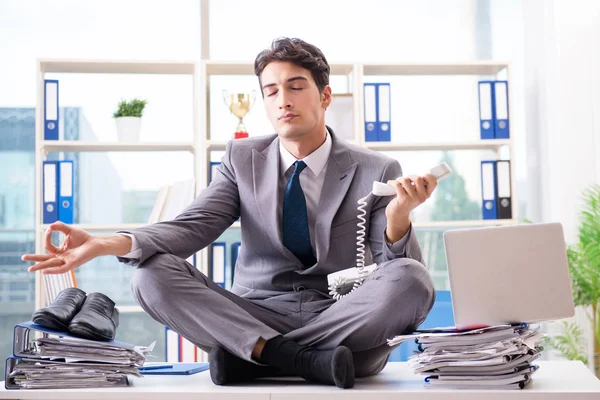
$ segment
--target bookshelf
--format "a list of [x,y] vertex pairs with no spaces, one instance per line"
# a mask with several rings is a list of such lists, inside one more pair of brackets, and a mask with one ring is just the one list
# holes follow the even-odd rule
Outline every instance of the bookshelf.
[[[210,110],[212,106],[210,98],[212,76],[254,76],[253,62],[222,62],[214,60],[203,60],[199,62],[132,61],[39,59],[37,63],[37,85],[35,159],[36,172],[40,170],[46,155],[52,152],[146,152],[175,151],[193,154],[194,178],[196,182],[196,195],[209,184],[211,152],[225,150],[227,141],[211,139]],[[44,141],[43,110],[44,77],[46,73],[166,74],[188,74],[193,76],[193,138],[191,142],[141,142],[135,143],[72,141],[64,140]],[[376,151],[410,151],[489,150],[495,153],[498,159],[508,150],[511,162],[512,219],[495,220],[415,221],[415,229],[444,229],[454,227],[494,226],[512,224],[518,222],[515,157],[513,138],[519,134],[517,125],[511,125],[511,139],[496,139],[482,140],[404,143],[400,142],[366,142],[364,132],[364,108],[363,85],[370,77],[408,75],[455,75],[496,76],[502,72],[509,83],[509,114],[514,116],[509,63],[478,61],[470,63],[374,63],[340,63],[331,65],[331,74],[344,77],[346,92],[352,96],[352,133],[347,140],[362,147]],[[41,174],[37,172],[35,186],[36,252],[43,252],[43,233],[47,226],[42,223]],[[78,224],[73,225],[91,232],[112,231],[137,228],[146,224],[112,224],[108,225]],[[209,247],[197,253],[197,266],[203,273],[208,274]],[[36,276],[36,308],[44,304],[43,276],[38,272]],[[124,307],[124,312],[141,312],[141,308],[134,306]],[[207,356],[199,352],[199,360],[205,360]],[[237,222],[230,227],[239,228],[241,223]],[[216,108],[224,104],[215,104]]]
[[[203,163],[199,162],[199,154],[196,149],[202,148],[199,130],[198,113],[193,113],[192,142],[119,142],[64,140],[44,140],[44,80],[47,73],[60,74],[134,74],[157,75],[191,75],[193,84],[192,93],[193,109],[197,109],[198,99],[198,63],[194,61],[150,61],[54,59],[38,59],[36,67],[36,114],[35,137],[35,172],[35,249],[36,253],[44,253],[43,233],[49,225],[43,223],[42,204],[42,164],[49,153],[108,152],[183,152],[192,154],[194,161],[194,179],[198,177],[203,169]],[[143,222],[138,224],[73,224],[73,226],[92,232],[125,230],[138,228],[145,225]],[[36,309],[46,304],[44,276],[38,271],[36,277]],[[142,311],[139,306],[126,307],[128,313]],[[196,195],[201,188],[196,186]]]
[[[343,75],[347,81],[347,92],[353,96],[353,131],[349,141],[362,147],[376,151],[416,151],[489,150],[495,153],[497,160],[507,152],[511,161],[510,171],[512,203],[512,219],[453,221],[442,221],[415,223],[415,227],[429,228],[438,227],[490,226],[511,224],[518,221],[517,194],[516,188],[514,138],[518,134],[516,125],[511,124],[510,139],[493,139],[450,142],[427,142],[417,143],[387,142],[366,142],[364,130],[364,106],[363,83],[371,77],[382,76],[466,75],[477,76],[497,76],[504,73],[509,85],[509,115],[514,115],[511,91],[510,64],[505,62],[483,61],[456,63],[401,63],[331,64],[331,75]],[[221,62],[214,60],[204,60],[200,69],[201,95],[201,134],[205,144],[204,148],[206,160],[210,161],[211,151],[224,151],[227,143],[224,141],[212,140],[210,132],[210,77],[217,75],[228,75],[237,76],[241,75],[254,76],[253,62]],[[209,183],[207,173],[200,177],[204,180],[200,187],[204,187]],[[239,228],[239,223],[235,222],[232,227]],[[202,261],[207,262],[206,256]]]
[[43,152],[115,152],[162,151],[178,151],[195,153],[195,147],[194,143],[171,143],[167,142],[133,143],[109,142],[94,142],[84,141],[62,140],[53,141],[51,140],[43,140],[40,145]]
[[[512,219],[494,219],[431,221],[423,221],[415,220],[412,225],[417,229],[440,231],[452,228],[478,227],[511,225],[518,223],[518,196],[516,184],[516,174],[514,140],[520,133],[516,124],[510,124],[510,139],[479,139],[479,129],[477,124],[473,128],[477,136],[474,140],[460,141],[429,141],[409,143],[395,142],[393,136],[391,142],[365,142],[364,97],[363,84],[371,79],[380,76],[460,76],[501,78],[508,81],[509,115],[514,117],[510,68],[510,63],[490,61],[476,61],[464,63],[379,63],[353,64],[349,63],[331,64],[331,75],[340,75],[346,78],[346,90],[353,98],[352,106],[353,130],[350,138],[345,140],[374,151],[398,151],[402,152],[427,151],[460,151],[469,150],[482,151],[487,150],[492,152],[496,159],[509,159],[511,163],[510,174]],[[211,138],[210,108],[211,76],[254,76],[253,62],[221,62],[214,60],[204,60],[200,69],[201,95],[201,125],[200,130],[204,143],[204,156],[208,163],[211,159],[211,152],[226,150],[226,141]],[[208,266],[208,249],[201,252],[201,265]],[[208,184],[208,171],[201,176],[201,188]],[[230,228],[241,228],[240,222],[235,222]],[[472,168],[480,169],[479,163]],[[255,134],[270,134],[272,131]],[[253,132],[252,126],[248,126],[249,131]],[[224,107],[221,103],[214,107]]]

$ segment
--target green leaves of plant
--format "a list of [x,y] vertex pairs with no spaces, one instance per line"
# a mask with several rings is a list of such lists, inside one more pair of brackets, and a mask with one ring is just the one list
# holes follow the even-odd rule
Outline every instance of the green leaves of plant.
[[118,109],[114,112],[113,116],[114,118],[127,116],[136,117],[141,117],[144,109],[147,103],[147,100],[142,100],[135,98],[130,101],[122,100],[118,105]]
[[553,338],[549,337],[546,338],[550,345],[558,351],[565,357],[570,360],[579,360],[585,364],[589,363],[585,355],[587,351],[585,342],[583,339],[581,328],[574,322],[562,321],[562,334],[554,337]]
[[584,191],[583,196],[584,204],[580,213],[579,242],[574,246],[570,246],[567,253],[573,286],[575,304],[584,306],[591,305],[597,305],[600,301],[600,185],[593,185]]

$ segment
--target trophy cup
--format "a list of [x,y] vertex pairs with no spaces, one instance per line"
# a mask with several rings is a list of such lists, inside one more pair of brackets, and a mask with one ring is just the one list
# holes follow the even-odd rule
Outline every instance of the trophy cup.
[[249,136],[244,124],[243,123],[243,117],[247,114],[254,104],[256,97],[256,90],[253,90],[250,94],[246,93],[233,93],[223,89],[223,97],[225,104],[229,109],[232,114],[236,116],[239,120],[234,136],[235,139],[244,138]]

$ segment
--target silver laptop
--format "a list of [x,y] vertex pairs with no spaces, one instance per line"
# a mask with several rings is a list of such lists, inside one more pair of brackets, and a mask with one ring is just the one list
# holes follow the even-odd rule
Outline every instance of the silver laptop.
[[537,322],[566,318],[574,316],[574,307],[571,283],[567,260],[564,234],[561,223],[541,223],[507,226],[449,230],[444,232],[444,241],[447,260],[455,325],[460,326],[476,324],[491,325],[504,323]]

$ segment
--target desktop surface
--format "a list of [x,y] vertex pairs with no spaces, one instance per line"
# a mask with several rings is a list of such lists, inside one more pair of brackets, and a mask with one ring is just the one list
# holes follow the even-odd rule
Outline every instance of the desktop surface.
[[208,371],[188,376],[146,376],[142,378],[131,378],[129,387],[103,389],[9,390],[0,389],[0,399],[89,400],[121,399],[132,400],[148,400],[159,399],[180,400],[197,399],[306,400],[362,398],[394,400],[403,399],[444,400],[453,399],[510,399],[514,398],[551,399],[600,399],[600,382],[583,363],[575,361],[538,361],[540,368],[533,376],[532,380],[526,388],[521,390],[470,390],[428,389],[424,387],[423,377],[414,374],[405,362],[390,362],[381,373],[373,377],[357,379],[354,389],[344,390],[335,387],[312,384],[300,379],[283,379],[263,380],[250,384],[243,384],[228,386],[216,386],[212,382]]

